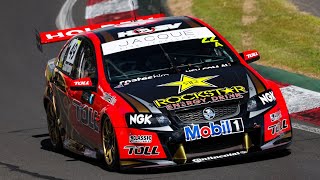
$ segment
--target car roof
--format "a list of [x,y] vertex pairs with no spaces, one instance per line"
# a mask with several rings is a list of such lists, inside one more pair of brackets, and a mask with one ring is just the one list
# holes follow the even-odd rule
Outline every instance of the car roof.
[[99,37],[101,45],[102,44],[108,42],[126,38],[136,36],[143,35],[143,33],[130,36],[119,37],[118,33],[124,32],[131,31],[141,28],[146,28],[151,29],[157,26],[168,25],[172,25],[176,23],[181,23],[181,25],[176,29],[181,29],[197,27],[203,27],[204,25],[194,19],[190,17],[184,16],[181,16],[177,17],[166,17],[148,20],[137,21],[125,23],[123,24],[110,26],[102,28],[92,31],[94,33]]

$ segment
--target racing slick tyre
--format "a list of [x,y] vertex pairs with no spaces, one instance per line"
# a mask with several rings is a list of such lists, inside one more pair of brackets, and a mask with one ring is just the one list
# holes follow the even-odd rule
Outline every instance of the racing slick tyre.
[[115,131],[109,119],[107,118],[106,117],[103,123],[102,134],[102,141],[103,147],[104,159],[107,165],[107,169],[113,171],[118,171],[120,166],[119,165],[119,156],[118,152],[117,141]]
[[62,152],[63,148],[63,145],[61,135],[58,124],[58,119],[54,109],[53,103],[49,102],[46,107],[47,121],[48,129],[50,138],[53,148],[54,151],[57,152]]

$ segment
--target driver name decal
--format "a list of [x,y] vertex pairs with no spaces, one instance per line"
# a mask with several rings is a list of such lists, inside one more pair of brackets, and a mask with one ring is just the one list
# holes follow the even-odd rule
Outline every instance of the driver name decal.
[[124,51],[136,49],[155,45],[181,41],[197,39],[201,39],[205,37],[211,37],[215,35],[207,28],[205,27],[197,27],[195,28],[191,28],[176,30],[157,33],[128,38],[109,42],[107,43],[102,44],[103,55],[107,55],[116,53]]

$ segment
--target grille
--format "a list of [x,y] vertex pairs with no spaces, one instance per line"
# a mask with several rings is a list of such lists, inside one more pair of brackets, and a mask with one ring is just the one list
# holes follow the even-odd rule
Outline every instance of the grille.
[[225,153],[231,151],[239,151],[244,149],[242,143],[243,145],[243,135],[244,134],[240,133],[238,134],[230,135],[217,137],[198,140],[193,141],[184,143],[185,151],[186,154],[188,158],[193,158],[198,156],[202,156],[212,154],[218,154]]
[[[177,117],[183,122],[190,123],[194,123],[207,122],[209,121],[205,119],[203,115],[203,110],[207,107],[202,107],[204,108],[193,109],[184,111],[176,112]],[[240,106],[237,104],[230,104],[232,105],[225,106],[211,107],[215,112],[215,116],[213,120],[209,120],[211,121],[215,121],[224,119],[232,117],[238,115],[240,111]]]

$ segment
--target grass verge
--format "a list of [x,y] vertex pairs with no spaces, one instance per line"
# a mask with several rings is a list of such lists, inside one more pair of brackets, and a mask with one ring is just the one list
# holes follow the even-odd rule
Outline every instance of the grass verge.
[[[247,0],[193,0],[192,10],[195,16],[200,18],[209,23],[228,39],[239,52],[248,49],[248,43],[243,43],[247,39],[250,43],[251,49],[257,49],[260,53],[262,58],[259,62],[259,64],[278,68],[320,79],[320,18],[301,12],[292,4],[285,0],[250,0],[249,4],[253,6],[246,9],[243,5]],[[249,23],[244,22],[243,16],[254,20]]]

